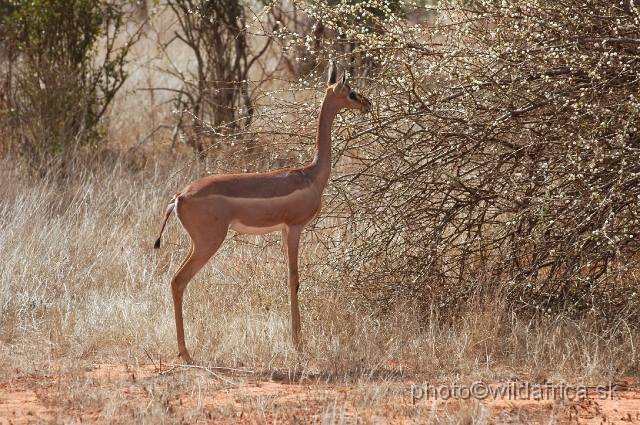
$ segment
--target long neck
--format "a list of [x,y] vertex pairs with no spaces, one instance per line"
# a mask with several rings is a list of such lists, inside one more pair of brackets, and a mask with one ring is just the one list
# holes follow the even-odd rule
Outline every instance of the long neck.
[[333,121],[339,109],[331,100],[331,94],[327,93],[324,99],[320,110],[316,144],[316,152],[311,167],[316,172],[314,173],[323,186],[330,176],[331,166],[331,129]]

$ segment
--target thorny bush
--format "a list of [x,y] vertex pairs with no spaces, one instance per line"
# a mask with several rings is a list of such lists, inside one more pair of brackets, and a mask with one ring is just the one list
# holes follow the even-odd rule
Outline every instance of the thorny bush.
[[[343,219],[340,229],[349,242],[329,246],[335,255],[326,256],[341,276],[353,278],[355,288],[377,307],[408,298],[455,308],[461,299],[479,292],[502,291],[517,310],[548,315],[561,311],[575,317],[638,314],[638,271],[640,227],[640,134],[639,129],[640,13],[632,0],[613,2],[603,0],[445,1],[432,8],[404,5],[402,18],[383,2],[373,1],[330,6],[330,2],[304,6],[309,17],[335,35],[319,41],[310,35],[280,32],[291,43],[306,46],[310,55],[327,58],[339,43],[355,46],[336,59],[353,64],[361,78],[356,80],[373,99],[375,120],[351,128],[343,121],[337,125],[336,151],[344,155],[330,189],[335,194],[324,210]],[[386,13],[371,13],[373,7]]]

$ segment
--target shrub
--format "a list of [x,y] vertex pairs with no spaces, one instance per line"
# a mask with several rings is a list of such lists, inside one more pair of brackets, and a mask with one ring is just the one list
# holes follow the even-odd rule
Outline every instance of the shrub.
[[[176,67],[170,59],[171,66],[163,69],[172,77],[178,79],[178,87],[162,88],[176,94],[173,100],[179,113],[176,128],[182,129],[187,137],[185,141],[198,152],[215,147],[220,148],[220,139],[229,134],[241,133],[252,122],[254,111],[254,100],[248,78],[252,67],[267,53],[272,41],[272,37],[251,37],[248,32],[250,16],[254,14],[246,3],[236,0],[214,1],[188,0],[168,0],[167,5],[177,16],[175,35],[160,47],[169,58],[168,47],[177,42],[188,48],[193,59]],[[270,22],[261,24],[266,28],[274,24]],[[272,18],[270,14],[264,14],[267,19]]]
[[[331,6],[325,3],[306,7],[310,16],[342,35],[341,41],[357,45],[353,53],[335,58],[374,64],[356,84],[368,88],[377,115],[367,128],[337,129],[337,151],[344,153],[342,173],[332,184],[338,195],[329,207],[344,219],[343,234],[351,238],[350,247],[336,246],[333,265],[340,268],[340,275],[353,277],[361,294],[376,305],[387,305],[394,300],[411,298],[454,307],[474,292],[499,289],[515,307],[536,314],[549,314],[561,310],[577,317],[586,313],[605,315],[638,313],[637,263],[640,245],[640,134],[639,130],[640,16],[633,2],[581,1],[448,1],[433,7],[406,6],[404,11],[414,22],[398,16],[381,1]],[[329,57],[339,39],[327,40],[312,54]],[[368,12],[373,7],[388,12],[383,16]]]
[[126,79],[124,67],[129,49],[136,40],[136,35],[123,42],[119,39],[125,28],[125,3],[103,0],[86,0],[64,1],[40,0],[26,1],[16,0],[3,3],[0,9],[0,43],[4,46],[0,52],[3,63],[4,92],[2,119],[5,130],[3,135],[5,147],[12,146],[32,165],[43,170],[57,160],[64,160],[78,147],[97,144],[100,140],[98,124],[115,94]]

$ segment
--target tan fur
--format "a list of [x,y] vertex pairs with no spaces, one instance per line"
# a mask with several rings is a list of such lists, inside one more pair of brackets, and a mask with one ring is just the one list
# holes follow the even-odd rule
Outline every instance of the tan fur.
[[[182,307],[183,292],[189,281],[206,263],[222,244],[229,229],[250,234],[262,234],[281,229],[283,236],[283,243],[288,262],[291,303],[293,342],[297,349],[301,347],[300,334],[301,328],[297,294],[299,285],[298,270],[298,249],[300,235],[304,227],[316,217],[321,209],[321,197],[331,171],[331,125],[338,111],[346,108],[367,111],[371,108],[370,102],[360,94],[355,93],[355,100],[348,97],[352,91],[342,77],[342,81],[328,86],[320,111],[315,156],[311,164],[304,167],[283,169],[257,174],[236,174],[211,176],[195,181],[175,196],[165,214],[160,234],[154,247],[159,248],[161,234],[174,204],[178,218],[191,238],[191,250],[172,279],[171,283],[175,314],[179,354],[186,363],[192,361],[185,344]],[[329,77],[335,81],[335,64]]]

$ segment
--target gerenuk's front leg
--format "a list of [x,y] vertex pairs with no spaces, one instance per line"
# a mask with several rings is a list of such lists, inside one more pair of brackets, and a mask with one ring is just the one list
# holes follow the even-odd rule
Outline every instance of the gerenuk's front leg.
[[302,229],[302,226],[289,227],[286,232],[282,232],[284,237],[286,234],[286,250],[288,263],[291,309],[291,319],[293,344],[298,351],[302,349],[302,343],[300,338],[301,328],[298,295],[299,284],[298,261],[299,242]]

